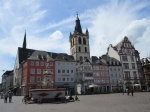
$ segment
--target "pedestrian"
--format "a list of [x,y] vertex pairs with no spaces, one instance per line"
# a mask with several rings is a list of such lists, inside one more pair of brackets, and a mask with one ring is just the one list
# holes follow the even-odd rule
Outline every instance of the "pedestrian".
[[78,101],[79,101],[79,99],[77,95],[75,95],[75,100]]
[[133,89],[131,89],[131,93],[133,97]]
[[8,93],[9,101],[9,103],[11,103],[13,94],[10,90]]
[[129,97],[129,94],[130,90],[128,88],[127,90],[127,94]]
[[8,94],[9,93],[5,92],[4,97],[4,103],[7,103]]

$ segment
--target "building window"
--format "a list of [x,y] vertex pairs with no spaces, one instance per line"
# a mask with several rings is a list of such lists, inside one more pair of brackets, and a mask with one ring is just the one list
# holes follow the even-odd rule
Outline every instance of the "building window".
[[135,79],[137,79],[137,76],[136,71],[133,71],[134,80]]
[[132,69],[135,69],[135,63],[132,63]]
[[85,47],[85,52],[87,52],[87,47]]
[[58,69],[58,73],[61,73],[61,71],[62,70]]
[[109,83],[109,79],[107,77],[106,82]]
[[105,79],[102,79],[102,83],[105,83]]
[[69,78],[67,78],[67,81],[69,81]]
[[37,74],[41,74],[41,69],[37,69]]
[[63,81],[65,81],[65,78],[62,78]]
[[114,79],[112,79],[112,83],[114,83]]
[[71,73],[73,73],[73,70],[71,70]]
[[110,71],[112,71],[112,68],[110,68]]
[[86,45],[86,40],[87,39],[83,38],[83,44]]
[[31,61],[31,66],[34,66],[34,61]]
[[78,43],[81,44],[81,37],[78,38]]
[[134,58],[135,57],[131,56],[131,61],[134,62]]
[[35,74],[35,69],[31,68],[30,70],[30,74]]
[[80,53],[81,51],[81,47],[79,45],[78,49]]
[[73,78],[71,78],[71,81],[73,81]]
[[62,70],[62,73],[65,73],[65,70]]
[[122,56],[122,60],[124,61],[128,61],[127,56]]
[[36,61],[36,66],[39,66],[39,61]]
[[61,78],[58,78],[58,81],[61,81]]
[[41,77],[36,77],[36,82],[41,82]]
[[127,54],[131,54],[131,53],[130,49],[127,49]]
[[41,66],[44,66],[44,61],[41,61]]
[[123,73],[125,74],[125,79],[130,79],[130,72],[127,71]]
[[67,73],[69,73],[69,70],[67,70]]
[[123,63],[123,68],[125,69],[129,69],[129,64],[127,63]]
[[30,83],[34,83],[35,81],[35,77],[31,76],[30,79]]

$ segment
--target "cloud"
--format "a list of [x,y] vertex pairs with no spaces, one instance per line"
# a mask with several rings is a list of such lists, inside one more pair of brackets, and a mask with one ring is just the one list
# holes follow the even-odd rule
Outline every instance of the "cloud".
[[[136,49],[140,51],[142,51],[142,50],[138,43],[143,44],[146,42],[142,41],[141,40],[141,39],[147,31],[149,26],[150,26],[150,22],[149,19],[139,17],[138,13],[140,13],[139,11],[145,7],[146,7],[150,6],[146,3],[144,2],[137,3],[139,2],[134,3],[130,1],[125,1],[127,2],[110,2],[109,4],[99,7],[96,9],[91,10],[87,11],[88,15],[87,17],[90,18],[88,22],[91,23],[89,29],[90,37],[91,55],[94,55],[99,56],[105,54],[108,46],[111,44],[115,45],[122,40],[124,36],[128,36],[132,43],[135,44]],[[146,49],[148,50],[144,52],[148,52],[150,49]],[[136,5],[136,7],[133,7],[133,5]],[[88,16],[91,15],[93,16]],[[149,37],[144,37],[147,38]]]
[[[4,67],[9,69],[13,66],[15,58],[17,52],[17,48],[22,46],[25,29],[27,34],[27,48],[34,49],[49,51],[54,52],[70,53],[69,33],[74,30],[76,15],[72,16],[66,16],[61,20],[57,19],[57,21],[54,20],[58,17],[49,17],[49,12],[54,13],[55,16],[55,9],[54,12],[51,8],[51,12],[50,10],[44,7],[43,2],[35,0],[11,0],[7,1],[5,0],[1,0],[0,3],[0,46],[1,44],[0,51],[0,61],[3,63]],[[129,0],[124,1],[122,0],[114,0],[110,1],[100,2],[96,1],[96,7],[89,5],[88,6],[87,10],[82,9],[82,13],[79,14],[79,19],[80,17],[82,27],[84,33],[86,28],[88,28],[90,36],[90,46],[91,56],[96,55],[94,56],[99,56],[105,54],[107,47],[111,44],[115,45],[122,40],[124,36],[128,36],[128,37],[135,46],[136,49],[141,53],[141,57],[145,57],[150,51],[150,49],[146,47],[149,45],[150,41],[149,37],[150,33],[150,23],[149,10],[150,2],[146,0],[139,1]],[[76,12],[76,6],[72,11]],[[79,11],[82,8],[78,7]],[[0,69],[5,69],[1,67]],[[51,18],[51,21],[48,19]]]

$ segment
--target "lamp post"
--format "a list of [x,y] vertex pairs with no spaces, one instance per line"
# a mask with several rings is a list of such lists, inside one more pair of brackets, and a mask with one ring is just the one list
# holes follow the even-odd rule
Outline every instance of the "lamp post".
[[79,83],[81,85],[80,89],[81,95],[83,92],[84,81],[83,78],[83,70],[82,66],[81,66],[77,68],[76,71],[76,82],[75,80],[76,84],[77,92],[78,94],[78,89]]

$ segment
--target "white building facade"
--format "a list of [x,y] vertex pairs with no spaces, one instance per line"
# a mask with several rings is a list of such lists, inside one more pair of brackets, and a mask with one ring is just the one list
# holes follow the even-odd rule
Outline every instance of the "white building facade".
[[123,40],[115,46],[110,45],[108,48],[107,53],[110,57],[116,58],[117,60],[121,62],[122,66],[122,68],[124,76],[123,79],[124,77],[124,84],[125,88],[131,89],[132,88],[137,91],[141,89],[141,87],[139,75],[137,65],[135,54],[135,49],[134,47],[127,37],[125,36]]

